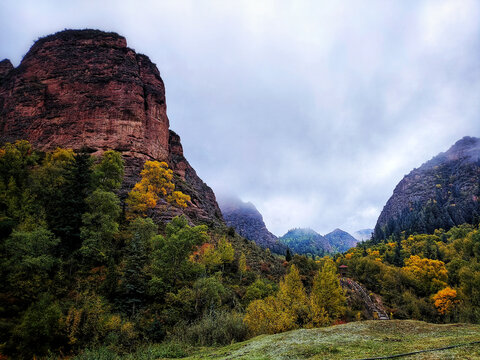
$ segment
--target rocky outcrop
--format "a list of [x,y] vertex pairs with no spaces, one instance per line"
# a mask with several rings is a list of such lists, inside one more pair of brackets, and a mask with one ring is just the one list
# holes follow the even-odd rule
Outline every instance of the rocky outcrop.
[[263,248],[267,248],[276,253],[285,255],[287,248],[278,241],[277,237],[268,230],[263,220],[263,217],[252,203],[246,203],[237,198],[231,197],[219,197],[219,204],[224,218],[227,225],[234,228],[238,234],[249,240],[254,241],[255,243]]
[[0,80],[1,80],[14,68],[10,60],[6,59],[1,61],[0,62]]
[[384,208],[378,219],[374,235],[376,240],[383,239],[395,233],[399,234],[402,230],[408,233],[433,233],[434,229],[442,228],[447,230],[453,226],[465,223],[478,224],[480,217],[479,197],[480,193],[480,139],[471,137],[465,137],[453,145],[447,152],[438,155],[418,168],[413,170],[400,181]]
[[340,278],[340,283],[342,287],[346,292],[347,296],[347,301],[350,302],[355,299],[360,300],[368,314],[370,319],[377,320],[390,320],[386,310],[384,307],[380,297],[377,294],[369,293],[365,287],[352,279],[342,277],[344,278]]
[[184,158],[179,137],[170,131],[166,111],[165,88],[157,67],[144,55],[138,54],[127,46],[125,38],[115,33],[109,33],[96,30],[67,30],[43,38],[37,41],[15,69],[7,59],[0,63],[0,142],[7,142],[25,138],[40,150],[52,150],[58,146],[76,149],[84,148],[93,153],[99,154],[108,149],[114,149],[121,152],[126,162],[126,176],[123,194],[137,181],[139,172],[146,159],[169,161],[176,174],[177,185],[193,198],[187,213],[192,220],[222,223],[222,218],[212,190],[204,184]]
[[216,196],[209,186],[200,179],[194,169],[192,168],[183,154],[183,148],[180,141],[180,137],[174,131],[170,130],[169,137],[169,154],[168,161],[176,176],[176,189],[191,196],[191,201],[189,205],[183,212],[197,223],[216,223],[223,222],[223,217],[220,209],[217,203]]
[[346,232],[338,228],[333,231],[323,236],[328,240],[328,241],[334,252],[344,252],[351,248],[356,246],[358,242],[353,236]]

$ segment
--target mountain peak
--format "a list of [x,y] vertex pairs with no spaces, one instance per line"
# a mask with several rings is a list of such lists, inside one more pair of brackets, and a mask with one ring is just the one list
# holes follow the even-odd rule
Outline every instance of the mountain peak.
[[322,256],[326,253],[331,253],[333,250],[327,239],[312,229],[308,228],[295,228],[291,229],[278,240],[289,247],[294,253],[303,254],[310,254],[315,255]]
[[400,181],[379,216],[375,230],[375,238],[379,239],[387,237],[396,232],[406,231],[408,233],[432,233],[436,229],[441,228],[447,230],[456,225],[467,223],[475,223],[480,215],[479,193],[480,171],[480,138],[466,136],[458,141],[445,152],[439,154],[418,168],[413,170]]
[[326,240],[327,239],[334,250],[340,252],[344,252],[351,248],[351,247],[355,247],[358,241],[353,236],[346,232],[338,228],[329,233],[325,235]]
[[285,246],[279,243],[277,237],[268,230],[264,222],[261,214],[251,202],[244,202],[237,197],[224,194],[218,197],[218,202],[223,215],[223,217],[227,225],[233,227],[237,232],[239,234],[249,240],[253,241],[263,248],[268,248],[272,251],[279,254],[285,254],[286,250]]

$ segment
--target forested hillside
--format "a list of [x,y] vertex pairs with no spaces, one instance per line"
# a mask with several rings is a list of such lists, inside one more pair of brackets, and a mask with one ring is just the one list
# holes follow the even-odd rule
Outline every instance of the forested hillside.
[[117,194],[122,182],[124,169],[122,156],[114,151],[107,151],[98,158],[85,153],[59,148],[51,152],[36,152],[26,140],[0,147],[0,322],[0,354],[24,358],[52,353],[57,354],[75,353],[87,347],[108,346],[117,351],[129,351],[141,343],[162,341],[166,336],[194,344],[228,343],[244,339],[248,330],[243,321],[242,311],[250,301],[272,294],[285,270],[280,261],[251,242],[221,229],[190,225],[185,217],[177,217],[167,224],[156,224],[148,216],[169,207],[186,207],[190,197],[176,190],[172,181],[173,173],[164,162],[146,161],[139,181],[128,194],[123,204]]
[[458,141],[447,151],[438,155],[418,168],[413,170],[400,181],[379,217],[374,232],[374,239],[383,240],[394,234],[398,235],[402,230],[409,234],[415,233],[424,233],[433,234],[436,229],[448,230],[452,227],[466,223],[478,225],[480,218],[480,204],[479,200],[480,192],[480,139],[471,137],[465,137]]

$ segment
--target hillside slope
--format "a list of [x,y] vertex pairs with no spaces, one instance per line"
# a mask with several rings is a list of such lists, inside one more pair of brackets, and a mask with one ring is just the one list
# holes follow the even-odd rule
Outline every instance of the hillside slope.
[[[273,335],[262,335],[247,341],[219,348],[206,348],[194,349],[178,344],[161,344],[148,346],[134,354],[121,356],[106,349],[95,351],[88,351],[82,356],[75,357],[77,360],[110,359],[136,359],[143,360],[172,358],[225,360],[234,359],[256,360],[325,359],[361,359],[413,352],[418,351],[442,348],[453,345],[464,344],[480,340],[480,325],[454,324],[441,325],[409,320],[393,320],[391,321],[369,321],[355,322],[323,328],[297,330]],[[480,343],[448,349],[422,353],[405,358],[412,359],[480,359]]]
[[[373,357],[405,353],[421,350],[440,348],[452,345],[476,341],[480,341],[480,325],[455,324],[441,325],[409,320],[395,320],[391,321],[370,321],[356,322],[324,328],[297,330],[274,335],[263,335],[248,341],[212,351],[200,352],[187,359],[267,359],[276,360],[299,359],[349,359]],[[421,354],[415,359],[437,359],[442,358],[465,359],[478,359],[480,355],[480,344],[472,346]]]
[[342,230],[337,228],[324,236],[328,241],[331,247],[337,252],[344,252],[351,248],[356,246],[358,242],[353,236],[346,232]]
[[480,138],[465,137],[458,141],[447,151],[436,156],[404,177],[396,187],[392,195],[384,207],[378,219],[374,234],[376,240],[383,239],[394,233],[405,231],[409,234],[416,233],[432,233],[436,229],[442,228],[447,230],[456,225],[466,223],[475,224],[479,223],[480,213],[479,199],[480,193]]
[[227,225],[233,227],[237,233],[249,240],[253,241],[258,245],[265,249],[267,248],[276,253],[284,255],[286,251],[286,246],[280,243],[275,235],[270,232],[267,228],[260,213],[253,204],[244,202],[237,198],[233,197],[220,196],[218,200],[224,219]]
[[290,230],[279,239],[279,241],[289,247],[294,253],[301,254],[308,254],[322,256],[326,253],[330,253],[334,250],[327,239],[313,230],[308,228],[298,228]]

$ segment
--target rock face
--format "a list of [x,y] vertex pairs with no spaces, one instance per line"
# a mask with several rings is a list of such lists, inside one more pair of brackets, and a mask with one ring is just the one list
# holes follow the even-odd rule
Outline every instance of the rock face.
[[268,248],[273,252],[280,254],[285,255],[287,247],[279,242],[276,236],[267,229],[262,216],[258,211],[254,205],[250,202],[246,203],[237,198],[231,197],[219,197],[219,204],[224,218],[227,225],[233,227],[237,233],[249,240],[253,241],[260,246],[264,248]]
[[328,253],[333,253],[334,249],[326,238],[313,230],[308,228],[297,228],[289,230],[289,231],[279,239],[279,241],[289,247],[294,253],[301,254],[306,254],[322,256]]
[[377,222],[374,233],[375,239],[383,239],[391,235],[402,231],[424,233],[433,233],[434,229],[442,228],[447,230],[454,226],[465,223],[478,224],[480,215],[479,201],[480,197],[480,139],[471,137],[465,137],[453,145],[447,152],[441,153],[404,177],[396,187],[391,197],[387,202]]
[[358,241],[351,235],[349,233],[337,228],[333,231],[329,233],[324,236],[328,241],[330,245],[334,250],[336,252],[344,252],[351,248],[356,246]]
[[187,212],[192,220],[222,222],[221,214],[211,189],[201,181],[184,157],[179,137],[169,131],[169,120],[167,116],[164,84],[156,67],[147,56],[139,54],[127,47],[125,38],[115,33],[108,33],[96,30],[67,30],[40,39],[35,43],[17,68],[13,68],[9,60],[0,61],[0,143],[27,138],[37,149],[52,150],[58,146],[76,149],[86,148],[93,153],[99,154],[108,149],[113,149],[121,152],[126,162],[126,175],[124,192],[137,181],[139,172],[145,160],[156,160],[169,161],[177,176],[178,185],[192,197],[192,206]]

